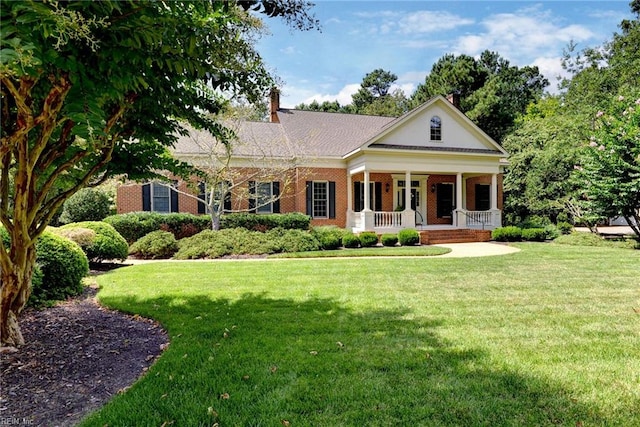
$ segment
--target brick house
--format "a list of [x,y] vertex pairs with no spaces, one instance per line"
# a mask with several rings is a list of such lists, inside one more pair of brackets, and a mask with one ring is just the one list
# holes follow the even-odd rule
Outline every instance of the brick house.
[[[279,108],[279,94],[275,90],[271,96],[271,117],[269,122],[243,122],[238,128],[239,141],[252,141],[235,148],[233,160],[235,170],[250,174],[253,167],[249,160],[256,157],[257,151],[273,159],[296,159],[297,163],[278,178],[266,182],[248,181],[244,190],[247,197],[234,197],[238,189],[233,190],[225,199],[225,209],[232,211],[246,209],[257,213],[276,212],[301,212],[312,216],[312,225],[334,225],[358,231],[371,230],[381,233],[407,228],[423,230],[448,229],[492,229],[501,225],[502,193],[502,172],[507,163],[507,152],[472,122],[455,106],[453,97],[437,96],[399,118],[306,111]],[[159,183],[120,186],[117,195],[118,213],[148,210],[204,213],[204,205]],[[173,150],[175,156],[195,164],[206,155],[198,141],[213,141],[210,135],[192,129],[189,136],[180,138]],[[271,203],[264,205],[255,202],[264,194],[279,197]],[[186,183],[176,183],[179,189],[186,191]],[[295,150],[302,150],[304,155],[295,154]]]

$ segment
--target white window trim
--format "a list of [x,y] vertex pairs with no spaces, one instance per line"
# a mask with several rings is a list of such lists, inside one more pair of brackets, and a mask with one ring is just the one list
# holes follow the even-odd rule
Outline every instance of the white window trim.
[[[173,213],[172,198],[172,192],[174,190],[176,183],[170,184],[166,184],[158,182],[151,182],[150,191],[150,206],[151,212],[162,213]],[[155,200],[156,197],[155,192],[156,186],[164,187],[168,189],[168,202],[169,210],[167,211],[162,210],[162,211],[157,210]],[[165,196],[158,196],[161,197]]]
[[[320,219],[329,219],[329,181],[322,181],[312,181],[311,197],[312,201],[312,217]],[[326,198],[324,199],[325,203],[325,210],[326,214],[323,216],[319,216],[315,215],[316,207],[316,201],[320,201],[322,199],[316,199],[315,194],[315,185],[316,183],[325,185],[325,190]]]

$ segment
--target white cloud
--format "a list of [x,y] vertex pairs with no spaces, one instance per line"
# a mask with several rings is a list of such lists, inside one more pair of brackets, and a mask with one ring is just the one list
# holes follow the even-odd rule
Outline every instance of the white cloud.
[[414,34],[431,33],[455,29],[461,26],[470,25],[474,23],[474,19],[463,18],[457,15],[446,12],[428,11],[424,10],[414,12],[406,15],[401,18],[399,22],[399,31],[403,34]]
[[485,31],[477,34],[460,36],[455,44],[455,49],[460,52],[474,56],[487,49],[498,52],[501,56],[516,62],[526,62],[528,58],[545,56],[550,52],[556,52],[566,45],[572,40],[578,42],[589,40],[594,37],[594,32],[581,25],[571,25],[563,26],[553,21],[549,13],[532,8],[511,13],[494,14],[483,20],[481,24]]
[[556,94],[560,91],[558,89],[559,79],[571,77],[567,71],[563,69],[561,63],[563,58],[559,57],[540,57],[535,59],[531,65],[538,67],[540,72],[550,83],[546,90],[548,93]]
[[352,95],[356,93],[360,88],[360,83],[346,84],[337,94],[321,94],[317,93],[310,96],[303,102],[308,104],[314,100],[320,103],[327,101],[332,102],[337,100],[341,105],[351,104],[352,100]]

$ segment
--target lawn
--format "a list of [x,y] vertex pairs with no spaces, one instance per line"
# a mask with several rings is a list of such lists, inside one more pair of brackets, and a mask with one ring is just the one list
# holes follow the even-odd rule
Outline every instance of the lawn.
[[98,277],[102,304],[156,319],[170,332],[171,346],[142,379],[84,422],[88,426],[280,426],[485,426],[598,425],[640,426],[640,251],[521,243],[521,253],[483,258],[425,258],[261,260],[218,262],[168,262],[126,267]]

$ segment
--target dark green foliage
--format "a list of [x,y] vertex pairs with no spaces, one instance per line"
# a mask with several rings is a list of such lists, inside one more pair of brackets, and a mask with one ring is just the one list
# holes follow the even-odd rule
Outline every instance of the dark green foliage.
[[339,228],[335,226],[323,226],[319,227],[315,227],[310,231],[316,238],[320,243],[321,249],[326,250],[334,250],[339,248],[342,244],[342,237],[346,230]]
[[547,233],[544,228],[526,228],[521,230],[521,236],[522,240],[529,241],[543,241],[546,239]]
[[503,227],[497,228],[492,231],[492,239],[498,241],[505,241],[509,242],[516,241],[520,241],[522,237],[522,229],[518,227],[514,226],[507,226]]
[[110,213],[111,202],[108,195],[102,191],[94,188],[83,188],[66,200],[63,206],[63,210],[59,220],[60,223],[65,224],[84,221],[100,221],[107,217]]
[[370,247],[374,246],[378,244],[378,237],[376,233],[374,232],[368,231],[364,231],[366,232],[361,232],[359,235],[360,242],[362,247]]
[[117,230],[111,225],[105,222],[99,221],[87,221],[69,224],[59,228],[62,230],[71,230],[79,228],[94,230],[95,234],[95,238],[90,241],[87,245],[81,245],[89,260],[93,262],[100,262],[104,260],[116,259],[125,260],[128,255],[128,246],[127,242]]
[[342,238],[342,246],[346,248],[356,248],[360,247],[360,241],[359,237],[351,232],[345,232]]
[[606,239],[597,234],[588,232],[573,232],[567,235],[563,235],[554,240],[554,243],[573,246],[584,246],[607,247],[635,249],[640,249],[640,242],[634,239]]
[[191,237],[180,240],[178,244],[179,249],[174,258],[179,259],[217,258],[229,255],[259,255],[275,253],[281,250],[279,241],[264,233],[252,231],[242,228],[235,228],[216,231],[210,230],[206,230]]
[[418,245],[420,242],[420,236],[417,230],[413,229],[402,229],[398,234],[398,240],[401,246],[409,246]]
[[398,236],[395,234],[383,234],[381,237],[381,243],[385,246],[392,247],[390,246],[395,246],[398,242]]
[[307,215],[301,213],[271,214],[262,215],[250,213],[234,213],[221,216],[220,222],[220,228],[225,229],[242,227],[250,230],[261,231],[265,231],[276,228],[307,230],[309,229],[311,218]]
[[569,234],[571,233],[573,229],[573,225],[571,223],[567,222],[559,222],[557,225],[557,227],[561,233],[562,234],[564,235]]
[[79,246],[71,241],[46,230],[36,241],[36,262],[42,273],[42,283],[32,289],[32,298],[39,303],[46,301],[61,300],[71,296],[80,294],[83,290],[82,280],[89,270],[89,266],[87,257]]
[[184,213],[178,213],[164,214],[153,212],[135,212],[133,213],[121,214],[110,216],[104,219],[104,222],[111,224],[130,244],[153,231],[161,230],[173,233],[176,239],[192,236],[200,232],[211,228],[211,221],[209,216],[205,215],[196,215]]
[[135,242],[129,249],[129,254],[137,257],[146,259],[169,258],[178,250],[178,244],[173,234],[169,232],[161,230],[157,230],[146,235]]
[[314,235],[307,231],[292,229],[288,230],[280,228],[276,228],[267,232],[266,235],[276,243],[280,251],[289,253],[294,252],[301,252],[316,251],[321,249],[320,243]]

